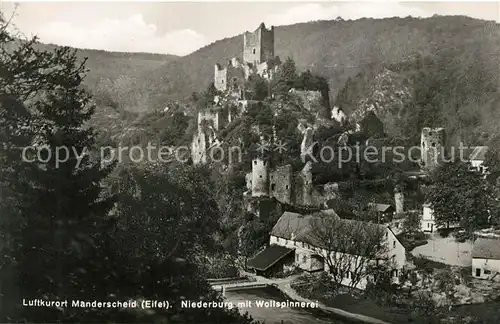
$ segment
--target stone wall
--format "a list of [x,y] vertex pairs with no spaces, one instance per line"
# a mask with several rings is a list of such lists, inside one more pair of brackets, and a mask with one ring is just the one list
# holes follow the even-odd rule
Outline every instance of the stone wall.
[[269,195],[269,180],[268,182],[269,170],[268,161],[257,158],[252,161],[252,197],[256,197],[267,196]]
[[292,169],[291,165],[285,165],[287,166],[280,167],[270,173],[270,195],[275,198],[279,201],[284,203],[291,204],[292,190]]
[[237,59],[229,60],[225,66],[219,64],[215,64],[214,73],[214,85],[217,90],[222,91],[232,90],[233,91],[240,91],[242,88],[245,81],[248,76],[246,75],[251,72],[247,66],[247,70]]

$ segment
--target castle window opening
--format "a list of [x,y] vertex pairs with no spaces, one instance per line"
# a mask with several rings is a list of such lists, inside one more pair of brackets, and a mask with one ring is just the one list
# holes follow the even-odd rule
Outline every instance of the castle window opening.
[[286,185],[286,189],[289,189],[289,187],[290,186]]
[[259,178],[262,178],[262,175],[260,175]]
[[435,147],[436,145],[436,143],[432,143],[432,147]]
[[271,186],[271,190],[273,190],[274,192],[275,188],[275,184],[273,183]]
[[256,50],[255,47],[252,51],[253,54],[256,54]]

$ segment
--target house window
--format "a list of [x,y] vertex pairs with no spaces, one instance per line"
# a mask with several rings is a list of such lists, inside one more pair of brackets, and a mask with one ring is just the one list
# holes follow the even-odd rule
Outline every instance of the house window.
[[296,243],[298,242],[294,241],[294,246],[298,245]]
[[491,271],[489,270],[484,270],[484,274],[487,275],[491,274]]
[[280,238],[278,236],[276,240],[277,240],[277,244],[278,243],[280,242]]
[[254,55],[256,53],[256,49],[254,48],[252,52]]
[[393,241],[393,248],[397,247],[396,246],[396,241]]
[[481,275],[481,270],[482,269],[478,268],[476,270],[476,277],[480,277]]
[[427,223],[427,227],[430,228],[430,223]]

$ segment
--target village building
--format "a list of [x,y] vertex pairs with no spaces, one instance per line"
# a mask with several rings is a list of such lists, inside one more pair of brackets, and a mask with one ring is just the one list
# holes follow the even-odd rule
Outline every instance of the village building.
[[471,165],[471,169],[479,172],[482,174],[486,174],[487,170],[487,168],[484,164],[488,150],[488,146],[474,146],[476,147],[471,147],[466,150],[468,159],[468,161]]
[[424,204],[423,206],[421,222],[421,229],[423,232],[432,233],[439,228],[436,227],[436,226],[432,208],[430,204]]
[[486,280],[500,279],[500,238],[486,238],[480,237],[473,243],[472,258],[472,276],[479,279],[488,279]]
[[[305,215],[291,212],[284,212],[271,231],[270,236],[269,247],[259,253],[247,263],[247,267],[255,272],[267,275],[287,270],[296,267],[306,272],[326,271],[330,270],[325,259],[328,255],[327,249],[322,247],[323,243],[318,241],[312,234],[314,221],[321,217],[334,217],[343,222],[361,223],[365,226],[380,226],[385,232],[385,240],[384,259],[391,270],[391,274],[395,281],[404,268],[406,261],[406,250],[389,226],[352,220],[342,219],[333,210],[329,209]],[[346,274],[341,284],[350,285],[350,269],[342,269]],[[365,289],[367,277],[357,285],[357,289]],[[372,260],[378,264],[380,260]],[[357,265],[351,264],[352,269]],[[331,253],[343,253],[340,251]],[[353,260],[357,259],[355,254]]]
[[393,218],[395,213],[395,209],[392,205],[388,204],[374,203],[370,203],[367,207],[372,209],[377,213],[378,217],[378,223],[386,223],[391,222]]

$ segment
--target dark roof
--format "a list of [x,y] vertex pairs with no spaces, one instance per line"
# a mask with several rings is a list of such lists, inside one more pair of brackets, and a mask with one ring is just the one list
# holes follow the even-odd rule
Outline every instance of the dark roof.
[[500,260],[500,239],[478,238],[474,243],[473,247],[472,256],[473,258],[492,259]]
[[261,271],[265,271],[289,254],[295,250],[291,249],[281,246],[277,245],[272,245],[267,248],[259,253],[253,258],[247,262],[247,267],[255,269]]
[[296,241],[309,243],[310,239],[310,232],[311,232],[314,219],[319,216],[339,217],[332,208],[327,210],[315,212],[304,215],[292,212],[284,212],[273,228],[270,234],[274,236]]
[[[342,219],[331,209],[329,209],[306,215],[302,215],[297,213],[286,212],[282,215],[273,228],[270,234],[274,236],[286,239],[309,244],[316,247],[322,247],[325,242],[318,242],[317,236],[313,234],[315,228],[315,223],[322,217],[335,217],[345,224],[349,224],[348,228],[352,226],[361,226],[367,230],[371,227],[381,227],[385,229],[389,226],[387,226],[366,222],[348,219]],[[319,225],[317,222],[316,226]]]
[[370,204],[370,205],[375,207],[375,209],[379,212],[387,212],[391,210],[392,208],[392,206],[388,204],[380,204],[376,203],[374,204]]

